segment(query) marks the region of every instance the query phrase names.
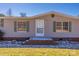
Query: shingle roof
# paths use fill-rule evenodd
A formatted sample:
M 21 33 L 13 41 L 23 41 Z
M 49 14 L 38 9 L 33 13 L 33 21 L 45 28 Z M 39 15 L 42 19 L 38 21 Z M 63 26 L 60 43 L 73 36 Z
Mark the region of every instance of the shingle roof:
M 43 16 L 47 15 L 56 14 L 54 15 L 59 15 L 65 17 L 74 18 L 75 19 L 79 19 L 79 17 L 77 16 L 68 15 L 66 14 L 54 11 L 50 11 L 50 12 L 40 14 L 29 17 L 22 17 L 10 16 L 0 17 L 1 18 L 21 18 L 19 19 L 23 18 L 21 19 L 27 19 L 25 18 L 30 19 Z

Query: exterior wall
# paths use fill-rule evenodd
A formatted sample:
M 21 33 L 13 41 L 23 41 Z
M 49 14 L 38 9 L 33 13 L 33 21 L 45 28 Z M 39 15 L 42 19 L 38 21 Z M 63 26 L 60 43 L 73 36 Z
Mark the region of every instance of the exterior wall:
M 74 37 L 79 37 L 79 20 L 78 19 L 74 19 L 66 17 L 64 17 L 56 15 L 54 18 L 49 17 L 51 16 L 47 16 L 43 19 L 47 20 L 45 22 L 45 36 L 52 37 L 58 38 L 57 37 L 59 38 L 64 37 L 64 38 L 67 37 L 65 38 L 71 37 L 69 38 Z M 70 32 L 53 32 L 53 21 L 61 21 L 59 22 L 64 21 L 71 21 L 72 23 L 72 31 Z
M 4 23 L 4 27 L 1 29 L 5 32 L 5 36 L 3 37 L 28 37 L 35 36 L 35 20 L 37 19 L 41 19 L 39 20 L 44 19 L 45 27 L 44 32 L 45 30 L 44 35 L 46 37 L 53 37 L 58 38 L 65 37 L 63 38 L 68 37 L 66 38 L 71 37 L 69 38 L 74 37 L 79 37 L 79 20 L 77 19 L 70 18 L 61 16 L 59 15 L 55 15 L 55 17 L 53 18 L 49 15 L 44 15 L 46 16 L 42 16 L 30 19 L 31 20 L 23 20 L 26 21 L 30 21 L 30 27 L 29 32 L 23 31 L 25 32 L 14 32 L 14 22 L 18 20 L 15 18 L 5 18 Z M 71 21 L 72 23 L 72 32 L 53 32 L 53 21 Z
M 16 33 L 14 30 L 14 22 L 18 20 L 15 18 L 6 18 L 4 21 L 4 25 L 3 29 L 2 29 L 5 33 L 4 37 L 28 37 L 34 35 L 34 28 L 33 30 L 34 26 L 33 28 L 34 25 L 31 24 L 34 24 L 34 21 L 30 21 L 29 19 L 30 23 L 30 28 L 29 32 L 25 31 L 21 32 L 17 31 Z M 25 20 L 23 21 L 27 21 L 29 20 Z

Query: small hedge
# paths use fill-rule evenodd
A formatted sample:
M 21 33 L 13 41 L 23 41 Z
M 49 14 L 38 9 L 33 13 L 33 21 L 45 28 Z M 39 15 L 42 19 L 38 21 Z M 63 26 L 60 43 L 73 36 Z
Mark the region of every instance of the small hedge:
M 1 30 L 0 31 L 0 40 L 3 40 L 3 37 L 5 33 Z

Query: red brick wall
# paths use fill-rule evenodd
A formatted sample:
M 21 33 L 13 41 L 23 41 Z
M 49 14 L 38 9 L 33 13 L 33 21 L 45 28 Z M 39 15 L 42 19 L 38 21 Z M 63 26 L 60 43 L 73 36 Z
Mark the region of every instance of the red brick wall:
M 35 44 L 44 45 L 48 45 L 57 44 L 57 42 L 52 40 L 29 40 L 28 42 L 27 40 L 25 44 L 32 44 L 37 45 Z

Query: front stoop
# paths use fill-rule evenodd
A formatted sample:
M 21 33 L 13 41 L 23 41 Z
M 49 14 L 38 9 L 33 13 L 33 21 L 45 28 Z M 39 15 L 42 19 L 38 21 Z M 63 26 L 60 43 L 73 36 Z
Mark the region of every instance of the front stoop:
M 30 45 L 53 45 L 57 44 L 57 41 L 52 40 L 51 38 L 39 37 L 34 37 L 36 38 L 32 37 L 34 38 L 30 38 L 30 40 L 27 40 L 26 39 L 25 44 Z

